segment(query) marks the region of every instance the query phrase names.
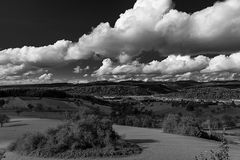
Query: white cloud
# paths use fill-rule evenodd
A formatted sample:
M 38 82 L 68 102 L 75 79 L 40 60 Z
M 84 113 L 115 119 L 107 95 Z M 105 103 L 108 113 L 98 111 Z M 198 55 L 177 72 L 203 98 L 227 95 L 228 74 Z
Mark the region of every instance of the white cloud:
M 137 61 L 134 61 L 130 63 L 121 65 L 114 65 L 114 63 L 109 59 L 104 59 L 103 64 L 95 73 L 100 76 L 101 75 L 108 75 L 113 74 L 111 75 L 128 74 L 165 74 L 163 75 L 170 74 L 178 74 L 197 71 L 200 71 L 208 66 L 210 59 L 204 56 L 198 56 L 194 58 L 192 58 L 189 56 L 179 56 L 171 55 L 167 57 L 167 58 L 160 62 L 158 61 L 153 61 L 148 64 L 141 64 Z
M 89 83 L 89 81 L 85 79 L 78 79 L 76 80 L 69 80 L 68 83 L 79 84 Z
M 37 66 L 52 66 L 64 61 L 65 58 L 67 53 L 68 48 L 72 42 L 63 40 L 61 40 L 52 45 L 41 47 L 29 47 L 25 46 L 21 48 L 18 48 L 8 49 L 0 51 L 0 64 L 5 64 L 10 63 L 15 64 L 24 63 L 28 63 L 33 64 Z
M 215 5 L 194 13 L 192 15 L 172 9 L 172 0 L 138 0 L 132 9 L 128 10 L 117 20 L 114 28 L 110 27 L 109 23 L 103 23 L 96 27 L 91 34 L 82 36 L 78 42 L 85 52 L 88 51 L 92 51 L 105 56 L 112 58 L 119 56 L 123 53 L 131 57 L 138 55 L 143 50 L 149 50 L 154 49 L 165 53 L 182 52 L 182 54 L 215 51 L 231 51 L 240 50 L 239 44 L 240 38 L 240 0 L 228 0 L 224 2 L 217 2 Z
M 82 69 L 80 66 L 76 66 L 73 70 L 73 73 L 79 74 L 80 73 L 88 71 L 90 68 L 90 66 L 86 66 L 86 67 Z
M 124 64 L 125 63 L 129 62 L 131 59 L 131 57 L 125 53 L 121 53 L 118 58 L 120 63 Z
M 70 41 L 63 40 L 59 41 L 52 45 L 40 47 L 27 47 L 7 49 L 0 52 L 0 64 L 15 63 L 33 63 L 42 66 L 51 66 L 67 61 L 72 60 L 87 59 L 91 57 L 95 54 L 99 54 L 106 57 L 113 58 L 119 57 L 120 63 L 125 63 L 134 56 L 138 55 L 140 51 L 153 49 L 166 52 L 164 53 L 182 52 L 182 54 L 209 51 L 231 51 L 240 50 L 239 44 L 240 38 L 240 0 L 228 0 L 224 2 L 219 2 L 212 6 L 192 14 L 192 15 L 172 9 L 173 4 L 171 0 L 137 0 L 133 8 L 126 11 L 125 13 L 121 14 L 114 27 L 110 27 L 109 23 L 102 23 L 98 26 L 88 35 L 83 35 L 78 42 L 74 43 Z
M 87 66 L 83 69 L 86 71 L 90 69 L 90 66 Z
M 147 64 L 143 64 L 138 62 L 139 61 L 134 61 L 130 63 L 124 64 L 119 64 L 115 63 L 110 59 L 105 59 L 102 66 L 94 72 L 94 76 L 101 76 L 106 78 L 111 76 L 116 79 L 120 76 L 142 77 L 149 78 L 154 77 L 153 81 L 157 79 L 166 80 L 188 80 L 186 79 L 199 81 L 216 80 L 230 80 L 239 79 L 240 69 L 240 53 L 235 53 L 229 56 L 221 55 L 211 58 L 204 56 L 200 55 L 196 57 L 192 58 L 190 56 L 170 55 L 165 59 L 161 61 L 157 61 L 155 60 Z
M 190 72 L 199 71 L 206 68 L 207 67 L 210 59 L 204 56 L 198 56 L 194 58 L 192 58 L 189 56 L 183 56 L 177 55 L 179 56 L 171 55 L 167 57 L 167 58 L 160 62 L 158 61 L 153 61 L 148 64 L 143 68 L 143 72 L 146 73 L 151 73 L 170 74 L 176 74 Z
M 54 44 L 41 47 L 25 46 L 21 48 L 11 48 L 0 51 L 0 77 L 3 79 L 10 75 L 19 76 L 23 73 L 23 76 L 38 74 L 36 71 L 40 69 L 51 69 L 57 66 L 62 66 L 74 60 L 88 59 L 95 55 L 99 55 L 105 58 L 102 66 L 94 73 L 99 76 L 106 75 L 138 74 L 140 73 L 164 75 L 169 74 L 173 75 L 191 72 L 211 73 L 216 72 L 240 72 L 240 53 L 236 53 L 229 56 L 221 55 L 211 59 L 204 56 L 198 56 L 194 59 L 189 56 L 174 56 L 171 54 L 192 55 L 196 55 L 200 53 L 215 53 L 222 52 L 230 53 L 240 51 L 240 0 L 227 0 L 223 2 L 218 2 L 211 6 L 195 13 L 189 14 L 173 9 L 173 5 L 172 0 L 137 0 L 133 8 L 120 15 L 113 28 L 109 23 L 100 23 L 90 34 L 81 36 L 77 42 L 62 40 L 58 41 Z M 155 60 L 148 64 L 141 64 L 133 59 L 143 51 L 149 50 L 156 50 L 165 55 L 172 55 L 160 62 Z M 74 73 L 79 73 L 83 70 L 89 70 L 89 67 L 83 69 L 79 66 L 75 66 Z M 117 59 L 121 65 L 116 65 L 111 59 Z
M 240 52 L 232 54 L 230 56 L 220 55 L 215 57 L 209 62 L 209 66 L 201 72 L 220 72 L 224 71 L 235 72 L 240 72 Z
M 48 70 L 45 70 L 41 68 L 36 70 L 31 70 L 24 73 L 23 76 L 33 76 L 37 74 L 43 73 L 44 72 L 48 72 Z
M 6 76 L 15 75 L 19 72 L 24 70 L 25 66 L 24 64 L 16 65 L 11 64 L 7 64 L 5 65 L 0 65 L 0 78 L 2 79 L 6 77 Z
M 75 74 L 81 73 L 83 69 L 82 70 L 80 66 L 76 66 L 73 70 L 73 73 L 77 73 Z
M 52 73 L 46 73 L 42 75 L 39 77 L 39 80 L 48 81 L 52 79 L 53 75 Z
M 96 71 L 95 72 L 97 76 L 101 76 L 104 75 L 112 74 L 113 66 L 113 61 L 112 63 L 111 59 L 104 59 L 102 63 L 102 66 Z

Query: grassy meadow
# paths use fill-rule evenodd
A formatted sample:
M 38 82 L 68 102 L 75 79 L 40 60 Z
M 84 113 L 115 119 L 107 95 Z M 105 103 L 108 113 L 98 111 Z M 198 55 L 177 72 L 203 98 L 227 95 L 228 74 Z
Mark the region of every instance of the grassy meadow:
M 131 127 L 123 126 L 119 126 L 115 125 L 114 128 L 119 134 L 129 141 L 133 142 L 138 144 L 144 148 L 142 154 L 134 156 L 119 158 L 101 158 L 103 160 L 110 160 L 114 159 L 119 160 L 119 159 L 124 160 L 193 160 L 195 155 L 196 155 L 207 150 L 213 149 L 217 147 L 219 143 L 212 141 L 191 137 L 182 136 L 163 133 L 161 129 L 151 129 Z M 20 118 L 15 118 L 17 119 L 12 119 L 11 123 L 7 124 L 5 128 L 0 128 L 0 143 L 5 147 L 7 143 L 9 143 L 18 138 L 22 134 L 28 131 L 34 132 L 35 131 L 43 131 L 49 128 L 49 127 L 53 127 L 61 123 L 59 120 L 42 119 Z M 43 158 L 36 158 L 30 157 L 20 156 L 14 153 L 8 152 L 6 156 L 5 160 L 44 160 Z M 232 160 L 239 160 L 240 156 L 239 149 L 240 151 L 240 146 L 236 145 L 231 145 L 230 155 Z M 96 160 L 100 158 L 87 158 L 89 160 Z M 49 158 L 45 160 L 59 160 L 61 159 L 53 159 Z
M 7 103 L 2 106 L 0 110 L 0 113 L 8 115 L 11 119 L 10 123 L 5 124 L 3 128 L 0 128 L 0 151 L 7 147 L 10 143 L 18 138 L 26 132 L 34 132 L 38 131 L 43 132 L 51 127 L 55 127 L 62 123 L 62 119 L 64 119 L 64 112 L 81 110 L 83 108 L 98 109 L 107 115 L 111 113 L 112 109 L 111 106 L 92 102 L 87 100 L 80 99 L 73 101 L 73 99 L 42 98 L 17 97 L 3 98 Z M 113 160 L 111 159 L 122 160 L 194 160 L 194 157 L 202 152 L 217 148 L 219 142 L 192 137 L 177 135 L 163 133 L 162 129 L 153 129 L 133 127 L 128 126 L 114 125 L 114 130 L 122 137 L 128 141 L 135 143 L 142 147 L 143 151 L 141 154 L 128 157 L 114 158 L 101 158 L 103 160 Z M 178 107 L 173 107 L 170 103 L 155 101 L 156 102 L 146 103 L 142 102 L 134 105 L 134 107 L 141 108 L 152 111 L 155 115 L 163 116 L 169 113 L 177 113 L 187 114 L 191 113 L 184 108 Z M 240 146 L 238 143 L 240 140 L 240 130 L 237 128 L 226 131 L 226 137 L 232 142 L 230 145 L 230 152 L 231 160 L 240 160 Z M 5 160 L 44 160 L 44 158 L 40 158 L 21 156 L 15 153 L 7 152 Z M 218 116 L 222 115 L 223 112 L 236 115 L 240 112 L 240 108 L 228 108 L 227 110 L 223 110 L 219 113 L 214 113 Z M 212 110 L 220 111 L 220 106 L 209 106 L 209 108 L 203 109 L 205 116 L 212 114 Z M 29 104 L 36 106 L 42 106 L 46 109 L 40 111 L 30 110 L 27 108 Z M 15 111 L 22 108 L 23 110 L 20 114 Z M 88 160 L 97 160 L 98 158 L 85 158 Z M 61 160 L 57 159 L 49 158 L 45 160 Z

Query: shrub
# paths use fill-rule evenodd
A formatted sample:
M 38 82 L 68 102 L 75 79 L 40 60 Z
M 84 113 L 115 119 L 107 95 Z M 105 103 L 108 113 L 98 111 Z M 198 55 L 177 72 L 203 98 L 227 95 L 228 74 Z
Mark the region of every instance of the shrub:
M 0 115 L 0 126 L 3 127 L 4 123 L 8 123 L 10 119 L 7 115 L 1 114 Z
M 114 122 L 115 123 L 119 125 L 124 125 L 138 127 L 155 128 L 160 128 L 160 124 L 161 124 L 159 120 L 154 117 L 147 115 L 141 114 L 139 115 L 134 115 L 118 116 L 112 117 L 112 118 Z
M 211 150 L 207 152 L 203 153 L 202 153 L 194 158 L 196 159 L 194 160 L 230 160 L 229 151 L 229 146 L 225 143 L 224 143 L 216 150 Z
M 196 106 L 194 103 L 195 102 L 189 102 L 186 106 L 186 110 L 189 111 L 194 111 L 194 110 Z
M 27 107 L 30 111 L 31 110 L 35 107 L 31 104 L 28 104 Z
M 165 133 L 178 134 L 182 135 L 199 137 L 201 138 L 214 140 L 218 141 L 222 141 L 223 139 L 223 135 L 219 133 L 213 133 L 209 134 L 206 132 L 202 131 L 201 126 L 200 128 L 201 121 L 191 116 L 185 116 L 181 117 L 178 115 L 170 114 L 164 119 L 163 124 L 163 130 Z
M 2 160 L 6 158 L 5 155 L 5 151 L 0 151 L 0 160 Z
M 33 110 L 36 112 L 43 112 L 44 110 L 44 108 L 42 104 L 39 103 L 35 106 L 34 106 Z
M 200 122 L 195 118 L 191 116 L 185 116 L 181 117 L 178 115 L 170 114 L 164 119 L 163 124 L 163 130 L 165 133 L 182 134 L 180 135 L 195 136 L 200 137 L 201 135 L 201 130 L 199 126 Z
M 178 115 L 170 114 L 164 119 L 163 124 L 162 128 L 163 126 L 163 131 L 166 133 L 177 133 L 178 131 L 178 124 L 180 120 L 180 117 Z
M 44 134 L 38 133 L 29 133 L 31 132 L 24 134 L 23 136 L 9 146 L 9 150 L 17 150 L 17 151 L 22 153 L 23 154 L 29 154 L 33 152 L 37 149 L 43 147 L 43 144 L 45 144 L 47 140 Z
M 15 111 L 18 116 L 23 112 L 25 111 L 22 109 L 18 109 Z
M 194 136 L 199 137 L 201 136 L 201 131 L 199 125 L 199 121 L 196 119 L 190 116 L 186 116 L 182 117 L 179 123 L 177 128 L 179 129 L 177 131 L 178 133 L 179 134 L 190 136 Z
M 235 127 L 236 125 L 235 121 L 233 117 L 228 115 L 225 115 L 222 117 L 223 123 L 226 127 Z
M 113 130 L 111 121 L 105 118 L 100 118 L 94 115 L 87 115 L 87 116 L 77 121 L 70 121 L 56 128 L 50 129 L 45 133 L 32 133 L 26 134 L 11 145 L 9 148 L 10 151 L 15 151 L 21 154 L 26 155 L 42 157 L 73 158 L 85 157 L 100 156 L 102 157 L 107 156 L 125 155 L 136 154 L 141 152 L 141 148 L 134 144 L 125 141 L 121 139 L 119 135 Z
M 4 106 L 5 102 L 4 98 L 3 100 L 2 98 L 0 101 L 0 108 L 2 108 Z

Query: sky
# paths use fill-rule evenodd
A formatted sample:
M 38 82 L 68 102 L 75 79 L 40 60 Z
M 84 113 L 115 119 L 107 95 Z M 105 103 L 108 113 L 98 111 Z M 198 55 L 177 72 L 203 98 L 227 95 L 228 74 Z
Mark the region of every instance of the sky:
M 223 1 L 209 0 L 125 0 L 118 1 L 108 0 L 50 0 L 0 0 L 0 81 L 1 85 L 15 84 L 56 83 L 60 82 L 81 83 L 104 80 L 115 81 L 131 80 L 154 81 L 172 81 L 185 80 L 206 81 L 229 80 L 240 80 L 240 0 L 227 0 Z

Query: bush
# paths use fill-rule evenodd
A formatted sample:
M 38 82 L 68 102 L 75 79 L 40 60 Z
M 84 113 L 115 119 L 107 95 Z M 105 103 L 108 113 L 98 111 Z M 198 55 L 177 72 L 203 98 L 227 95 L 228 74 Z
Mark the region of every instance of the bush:
M 200 137 L 202 133 L 201 132 L 199 125 L 199 121 L 193 117 L 189 116 L 186 116 L 182 117 L 179 123 L 177 129 L 178 127 L 178 134 L 186 135 L 189 136 L 193 136 Z
M 160 128 L 160 124 L 161 124 L 159 120 L 151 116 L 147 115 L 142 115 L 142 114 L 140 115 L 132 115 L 120 116 L 112 117 L 113 120 L 115 124 L 122 125 L 132 126 L 137 127 L 154 128 Z
M 218 141 L 222 141 L 223 139 L 223 135 L 219 133 L 213 133 L 209 134 L 206 132 L 202 131 L 202 130 L 200 126 L 201 122 L 197 119 L 191 116 L 185 116 L 181 117 L 178 115 L 170 114 L 164 119 L 163 124 L 163 130 L 165 133 L 178 134 L 188 136 L 193 136 L 201 138 L 214 140 Z
M 191 116 L 185 116 L 181 117 L 178 115 L 170 114 L 164 119 L 163 124 L 163 130 L 165 133 L 182 134 L 180 135 L 192 136 L 201 137 L 202 132 L 200 128 L 200 122 L 195 118 Z
M 208 152 L 202 153 L 194 158 L 196 159 L 194 160 L 230 160 L 229 151 L 229 146 L 225 143 L 224 143 L 216 150 L 212 150 Z
M 129 143 L 121 139 L 112 128 L 112 123 L 110 120 L 93 115 L 89 115 L 77 121 L 72 121 L 60 126 L 56 128 L 50 129 L 45 133 L 29 133 L 24 135 L 11 145 L 9 148 L 10 151 L 15 151 L 23 155 L 37 156 L 40 157 L 74 158 L 87 157 L 98 156 L 102 157 L 107 156 L 127 155 L 136 154 L 141 152 L 141 148 L 134 144 Z
M 234 127 L 236 126 L 236 123 L 234 117 L 228 115 L 224 115 L 222 118 L 223 122 L 223 125 L 227 127 L 231 127 L 229 128 Z
M 10 119 L 7 115 L 1 114 L 0 115 L 0 126 L 3 127 L 4 123 L 8 123 Z
M 178 125 L 180 121 L 180 117 L 178 115 L 170 114 L 164 119 L 163 124 L 162 128 L 163 126 L 163 131 L 166 133 L 177 133 L 178 131 Z

